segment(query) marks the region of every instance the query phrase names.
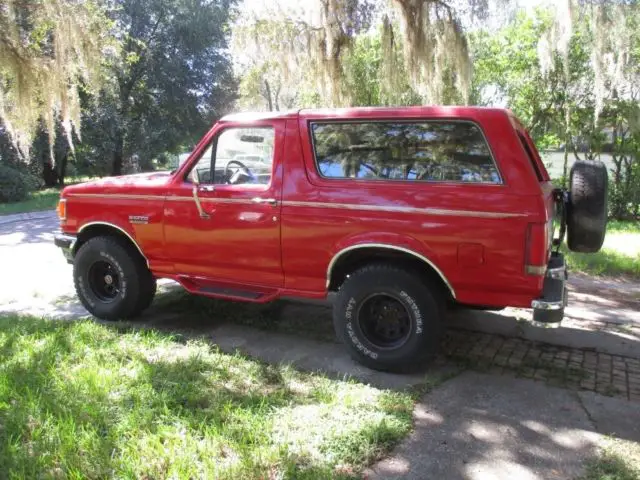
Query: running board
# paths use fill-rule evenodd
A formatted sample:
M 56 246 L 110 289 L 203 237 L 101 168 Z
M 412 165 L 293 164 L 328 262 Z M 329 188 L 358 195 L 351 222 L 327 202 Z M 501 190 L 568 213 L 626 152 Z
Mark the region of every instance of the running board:
M 254 301 L 264 295 L 261 292 L 247 291 L 223 287 L 213 286 L 205 286 L 198 289 L 198 292 L 207 295 L 215 295 L 229 297 L 236 297 Z
M 190 293 L 209 297 L 257 303 L 265 303 L 273 300 L 279 296 L 281 290 L 273 289 L 265 289 L 257 287 L 254 289 L 247 289 L 245 285 L 237 285 L 220 282 L 214 282 L 208 279 L 179 276 L 176 280 Z

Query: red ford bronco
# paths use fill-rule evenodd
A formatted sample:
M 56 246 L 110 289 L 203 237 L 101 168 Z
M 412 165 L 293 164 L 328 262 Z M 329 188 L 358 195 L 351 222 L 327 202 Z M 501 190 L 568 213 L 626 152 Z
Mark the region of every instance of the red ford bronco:
M 283 297 L 323 299 L 334 291 L 334 322 L 336 333 L 357 360 L 375 369 L 398 370 L 415 364 L 438 348 L 447 305 L 456 304 L 478 308 L 531 307 L 538 322 L 560 322 L 567 301 L 565 261 L 557 249 L 566 232 L 569 249 L 593 253 L 601 247 L 606 229 L 607 170 L 601 163 L 577 162 L 571 170 L 570 191 L 555 189 L 529 134 L 511 112 L 501 109 L 454 107 L 413 107 L 409 108 L 366 108 L 230 115 L 216 123 L 176 172 L 140 174 L 104 179 L 63 189 L 59 206 L 62 233 L 54 239 L 73 266 L 75 286 L 82 304 L 96 317 L 111 320 L 136 316 L 153 302 L 157 278 L 175 279 L 190 293 L 239 301 L 266 302 Z

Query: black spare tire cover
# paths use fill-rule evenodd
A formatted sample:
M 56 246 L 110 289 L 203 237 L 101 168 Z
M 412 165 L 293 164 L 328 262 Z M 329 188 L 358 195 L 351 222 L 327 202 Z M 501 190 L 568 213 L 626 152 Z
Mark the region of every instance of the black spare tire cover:
M 570 198 L 567 214 L 567 242 L 569 249 L 575 252 L 590 253 L 599 251 L 605 238 L 608 211 L 607 204 L 608 182 L 608 175 L 606 167 L 602 162 L 582 161 L 576 161 L 570 170 Z

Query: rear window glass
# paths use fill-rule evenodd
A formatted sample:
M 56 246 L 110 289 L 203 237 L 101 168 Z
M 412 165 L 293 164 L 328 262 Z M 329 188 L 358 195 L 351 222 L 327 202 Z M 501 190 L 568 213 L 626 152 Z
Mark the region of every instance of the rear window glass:
M 481 130 L 471 122 L 438 121 L 420 122 L 381 122 L 349 122 L 311 123 L 311 129 L 316 165 L 321 176 L 328 178 L 352 178 L 370 180 L 389 180 L 447 182 L 461 182 L 499 184 L 502 180 Z

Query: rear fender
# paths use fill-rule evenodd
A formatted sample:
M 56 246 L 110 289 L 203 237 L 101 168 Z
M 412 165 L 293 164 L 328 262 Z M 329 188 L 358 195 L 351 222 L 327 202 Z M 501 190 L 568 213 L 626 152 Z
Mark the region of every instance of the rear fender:
M 406 253 L 419 259 L 434 270 L 448 288 L 453 298 L 456 298 L 454 290 L 445 273 L 440 269 L 437 254 L 426 245 L 411 236 L 387 232 L 368 232 L 347 237 L 343 239 L 334 246 L 331 257 L 331 260 L 327 268 L 327 288 L 330 282 L 332 271 L 335 266 L 343 255 L 360 248 L 382 248 Z

